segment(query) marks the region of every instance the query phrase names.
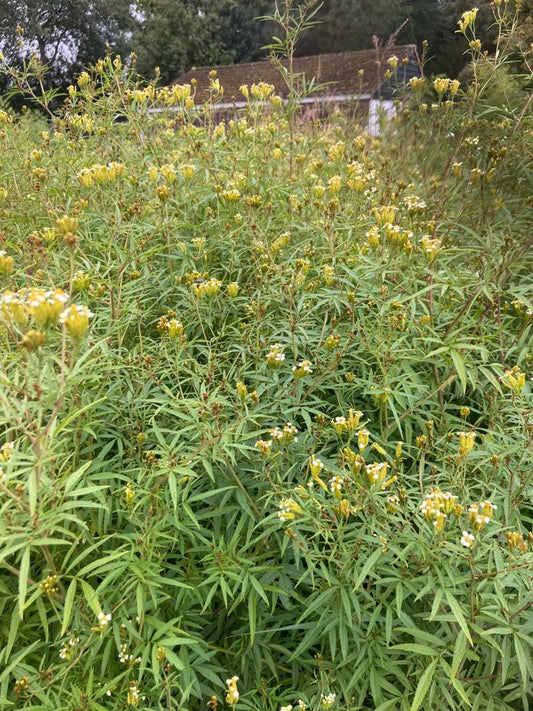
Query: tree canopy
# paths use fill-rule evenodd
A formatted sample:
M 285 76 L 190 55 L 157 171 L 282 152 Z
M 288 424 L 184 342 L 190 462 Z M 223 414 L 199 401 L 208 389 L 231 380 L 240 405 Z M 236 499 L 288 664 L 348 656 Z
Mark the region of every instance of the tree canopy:
M 275 0 L 117 0 L 112 3 L 103 0 L 0 0 L 0 47 L 9 62 L 17 64 L 33 52 L 49 69 L 47 86 L 66 84 L 84 67 L 102 57 L 108 44 L 112 51 L 123 54 L 134 50 L 138 57 L 138 69 L 145 77 L 152 77 L 159 66 L 162 82 L 169 82 L 194 66 L 254 61 L 267 55 L 264 47 L 271 39 L 273 27 L 257 18 L 273 13 Z M 458 18 L 471 4 L 471 0 L 324 0 L 316 18 L 319 24 L 304 34 L 297 48 L 298 55 L 306 55 L 371 48 L 373 34 L 385 41 L 395 32 L 397 42 L 429 42 L 428 72 L 443 73 L 455 78 L 467 62 L 464 41 L 456 32 Z M 483 48 L 491 51 L 491 0 L 477 0 L 479 9 L 477 25 Z M 532 33 L 533 0 L 523 0 L 524 43 Z
M 125 51 L 128 47 L 134 21 L 128 0 L 116 0 L 111 4 L 105 0 L 23 0 L 0 0 L 0 47 L 9 62 L 16 64 L 32 53 L 36 53 L 41 62 L 49 69 L 47 81 L 48 85 L 64 83 L 84 67 L 104 55 L 107 43 L 117 51 Z

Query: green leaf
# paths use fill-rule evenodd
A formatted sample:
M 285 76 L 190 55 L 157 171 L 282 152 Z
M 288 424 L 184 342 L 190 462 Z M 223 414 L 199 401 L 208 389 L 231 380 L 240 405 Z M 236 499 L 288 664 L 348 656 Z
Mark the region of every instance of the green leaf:
M 418 711 L 422 704 L 431 684 L 438 660 L 438 658 L 435 658 L 423 673 L 419 681 L 413 700 L 410 711 Z
M 71 581 L 66 593 L 63 611 L 63 617 L 61 629 L 61 635 L 64 635 L 68 627 L 72 613 L 76 593 L 77 585 L 77 579 L 73 578 Z
M 21 560 L 18 581 L 18 601 L 19 615 L 21 619 L 23 618 L 24 604 L 27 592 L 30 565 L 31 549 L 29 546 L 24 551 Z
M 467 639 L 465 634 L 463 630 L 461 630 L 458 635 L 455 644 L 453 658 L 451 667 L 450 678 L 450 682 L 453 682 L 456 676 L 461 663 L 464 657 L 467 645 Z
M 470 644 L 473 645 L 472 639 L 470 633 L 466 619 L 463 613 L 459 603 L 457 600 L 450 592 L 446 591 L 446 598 L 448 602 L 450 608 L 457 622 L 461 628 Z
M 401 643 L 403 644 L 394 645 L 389 648 L 392 650 L 400 650 L 422 655 L 427 656 L 434 657 L 437 653 L 435 649 L 421 644 L 411 643 Z
M 463 395 L 466 391 L 467 383 L 467 376 L 466 372 L 465 363 L 461 355 L 458 351 L 454 349 L 450 349 L 450 354 L 455 368 L 460 380 L 463 390 Z
M 86 599 L 87 603 L 95 615 L 98 616 L 102 611 L 101 606 L 95 591 L 89 583 L 81 579 L 81 584 L 85 599 Z
M 522 680 L 522 684 L 524 691 L 526 691 L 531 688 L 529 681 L 531 678 L 533 681 L 533 666 L 531 656 L 524 648 L 522 643 L 516 635 L 514 637 L 514 645 L 518 663 L 520 669 Z
M 358 589 L 361 585 L 373 567 L 376 563 L 383 555 L 383 551 L 379 547 L 370 555 L 356 579 L 354 587 L 354 591 Z

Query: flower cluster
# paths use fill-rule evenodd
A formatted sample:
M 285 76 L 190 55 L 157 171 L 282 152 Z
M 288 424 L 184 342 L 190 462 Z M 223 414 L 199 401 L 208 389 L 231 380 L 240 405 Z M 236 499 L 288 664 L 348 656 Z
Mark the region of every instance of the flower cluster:
M 101 634 L 106 631 L 108 627 L 111 620 L 111 614 L 106 614 L 101 611 L 97 614 L 98 625 L 91 628 L 92 631 L 97 632 Z
M 296 436 L 298 432 L 298 428 L 290 422 L 288 422 L 281 428 L 277 426 L 269 431 L 270 437 L 278 444 L 290 444 L 299 440 Z
M 442 532 L 448 517 L 452 513 L 456 516 L 460 516 L 464 508 L 457 504 L 457 497 L 450 492 L 442 491 L 438 487 L 429 491 L 421 505 L 421 512 L 426 520 L 432 522 L 436 531 Z
M 472 450 L 474 446 L 475 442 L 476 435 L 475 431 L 472 430 L 467 432 L 463 431 L 457 433 L 459 440 L 459 455 L 462 457 L 466 457 Z
M 59 654 L 60 659 L 66 661 L 70 661 L 74 653 L 76 648 L 80 641 L 79 637 L 70 636 L 62 645 L 60 649 Z
M 283 363 L 285 359 L 285 355 L 282 346 L 279 344 L 271 345 L 266 357 L 267 364 L 271 367 L 279 367 Z
M 6 462 L 10 460 L 12 456 L 14 449 L 14 442 L 4 442 L 0 449 L 0 462 Z
M 522 553 L 527 551 L 528 547 L 528 543 L 524 539 L 523 534 L 516 531 L 508 531 L 505 535 L 508 549 L 511 551 L 515 549 Z M 530 533 L 531 540 L 533 538 Z
M 28 316 L 32 317 L 38 328 L 47 328 L 57 324 L 69 296 L 60 289 L 46 290 L 39 288 L 24 288 L 15 293 L 9 290 L 4 292 L 0 299 L 0 312 L 6 321 L 22 326 L 27 322 Z
M 131 664 L 131 665 L 140 663 L 141 659 L 140 657 L 135 658 L 132 654 L 127 654 L 127 645 L 128 644 L 124 643 L 120 645 L 120 649 L 118 654 L 119 662 L 122 664 Z
M 270 454 L 273 442 L 272 440 L 264 440 L 260 439 L 255 442 L 255 446 L 260 452 L 262 456 L 267 456 Z
M 82 186 L 87 188 L 91 187 L 93 183 L 102 184 L 113 182 L 124 172 L 124 165 L 116 162 L 108 162 L 110 163 L 100 165 L 98 164 L 88 168 L 84 168 L 78 175 L 78 178 Z
M 334 693 L 329 693 L 329 694 L 321 696 L 321 704 L 323 708 L 327 710 L 331 708 L 335 702 L 336 698 L 336 694 Z
M 64 325 L 69 334 L 75 339 L 81 339 L 86 335 L 89 324 L 89 319 L 95 315 L 89 310 L 88 306 L 72 304 L 60 314 L 59 321 L 62 325 Z
M 212 297 L 218 294 L 222 286 L 222 282 L 216 278 L 213 277 L 193 286 L 193 290 L 196 297 L 200 299 L 204 297 Z
M 174 316 L 170 317 L 166 316 L 162 316 L 158 321 L 157 326 L 157 330 L 163 335 L 165 335 L 172 339 L 182 338 L 184 333 L 184 327 L 181 321 L 177 320 Z
M 342 477 L 336 475 L 331 477 L 328 483 L 329 483 L 330 490 L 338 500 L 342 500 L 342 491 L 343 481 Z
M 365 470 L 369 481 L 371 485 L 379 484 L 381 489 L 387 485 L 392 482 L 386 481 L 388 469 L 388 462 L 376 462 L 366 465 Z
M 311 364 L 309 360 L 303 360 L 292 367 L 293 375 L 297 378 L 301 378 L 313 372 L 311 368 Z
M 518 393 L 524 388 L 526 380 L 526 376 L 524 372 L 523 373 L 517 365 L 512 368 L 506 370 L 504 374 L 501 378 L 501 382 L 513 391 L 513 392 Z
M 458 32 L 465 33 L 466 30 L 474 25 L 477 16 L 478 8 L 476 7 L 463 13 L 461 18 L 458 22 L 459 29 Z
M 126 698 L 126 703 L 133 707 L 137 707 L 140 701 L 144 701 L 145 697 L 140 695 L 139 687 L 139 683 L 135 681 L 131 681 L 129 684 L 128 690 Z
M 278 517 L 283 521 L 292 520 L 298 515 L 302 515 L 302 510 L 300 506 L 291 498 L 284 498 L 280 500 L 279 506 Z
M 184 85 L 177 84 L 170 86 L 162 87 L 157 93 L 156 100 L 166 106 L 184 105 L 187 110 L 194 106 L 194 100 L 192 94 L 192 89 L 191 84 L 182 84 Z
M 417 195 L 408 194 L 403 197 L 403 203 L 405 207 L 409 213 L 417 213 L 422 212 L 426 209 L 427 205 L 425 201 Z
M 14 258 L 8 255 L 5 250 L 0 250 L 0 275 L 4 276 L 8 276 L 12 274 L 14 270 Z
M 494 512 L 497 508 L 497 505 L 493 504 L 490 501 L 486 500 L 478 504 L 472 504 L 468 509 L 470 523 L 475 531 L 481 531 L 490 521 L 493 518 Z
M 420 239 L 421 246 L 424 252 L 427 256 L 429 261 L 433 262 L 435 258 L 442 248 L 442 243 L 440 239 L 436 238 L 430 238 L 427 234 Z
M 56 575 L 49 575 L 40 582 L 39 587 L 42 592 L 48 595 L 52 595 L 58 592 L 57 582 L 59 577 Z
M 352 408 L 350 408 L 348 412 L 348 417 L 342 416 L 335 417 L 332 421 L 332 425 L 339 436 L 344 432 L 354 432 L 358 428 L 360 420 L 363 415 L 363 411 L 357 411 Z

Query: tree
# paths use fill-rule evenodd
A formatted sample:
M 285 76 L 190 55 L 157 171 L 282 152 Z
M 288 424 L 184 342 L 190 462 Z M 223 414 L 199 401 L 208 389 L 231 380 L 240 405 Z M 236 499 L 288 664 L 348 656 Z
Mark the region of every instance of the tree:
M 300 56 L 325 53 L 368 49 L 372 47 L 372 36 L 376 35 L 385 40 L 392 34 L 408 19 L 411 5 L 407 0 L 325 0 L 316 18 L 319 25 L 303 36 L 297 51 Z
M 261 48 L 270 38 L 264 24 L 255 19 L 271 8 L 273 0 L 143 0 L 139 5 L 142 17 L 132 43 L 138 56 L 138 68 L 142 75 L 151 76 L 156 66 L 160 69 L 162 80 L 168 82 L 194 66 L 200 66 L 248 61 L 252 61 L 262 56 Z
M 114 0 L 113 4 L 103 0 L 0 0 L 0 47 L 8 62 L 16 65 L 33 53 L 48 70 L 45 78 L 46 88 L 71 81 L 73 76 L 85 66 L 104 55 L 107 43 L 116 51 L 126 51 L 129 34 L 135 21 L 130 11 L 129 0 Z

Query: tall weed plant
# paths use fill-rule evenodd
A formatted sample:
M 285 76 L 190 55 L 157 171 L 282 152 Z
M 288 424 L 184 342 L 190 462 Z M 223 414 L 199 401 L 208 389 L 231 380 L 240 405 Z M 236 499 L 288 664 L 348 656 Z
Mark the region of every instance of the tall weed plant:
M 446 78 L 413 80 L 411 97 L 382 136 L 373 138 L 340 117 L 316 124 L 296 124 L 269 85 L 242 87 L 249 103 L 245 112 L 219 122 L 213 108 L 223 89 L 213 74 L 210 100 L 198 108 L 193 86 L 142 84 L 120 58 L 107 57 L 79 76 L 53 126 L 31 113 L 0 112 L 1 323 L 0 444 L 0 708 L 82 711 L 136 709 L 326 709 L 518 711 L 532 706 L 533 665 L 532 564 L 533 539 L 532 284 L 532 120 L 527 105 L 477 112 L 480 85 L 460 86 Z M 475 10 L 459 20 L 475 62 L 490 62 L 475 42 Z M 497 22 L 512 22 L 510 3 L 495 3 Z

